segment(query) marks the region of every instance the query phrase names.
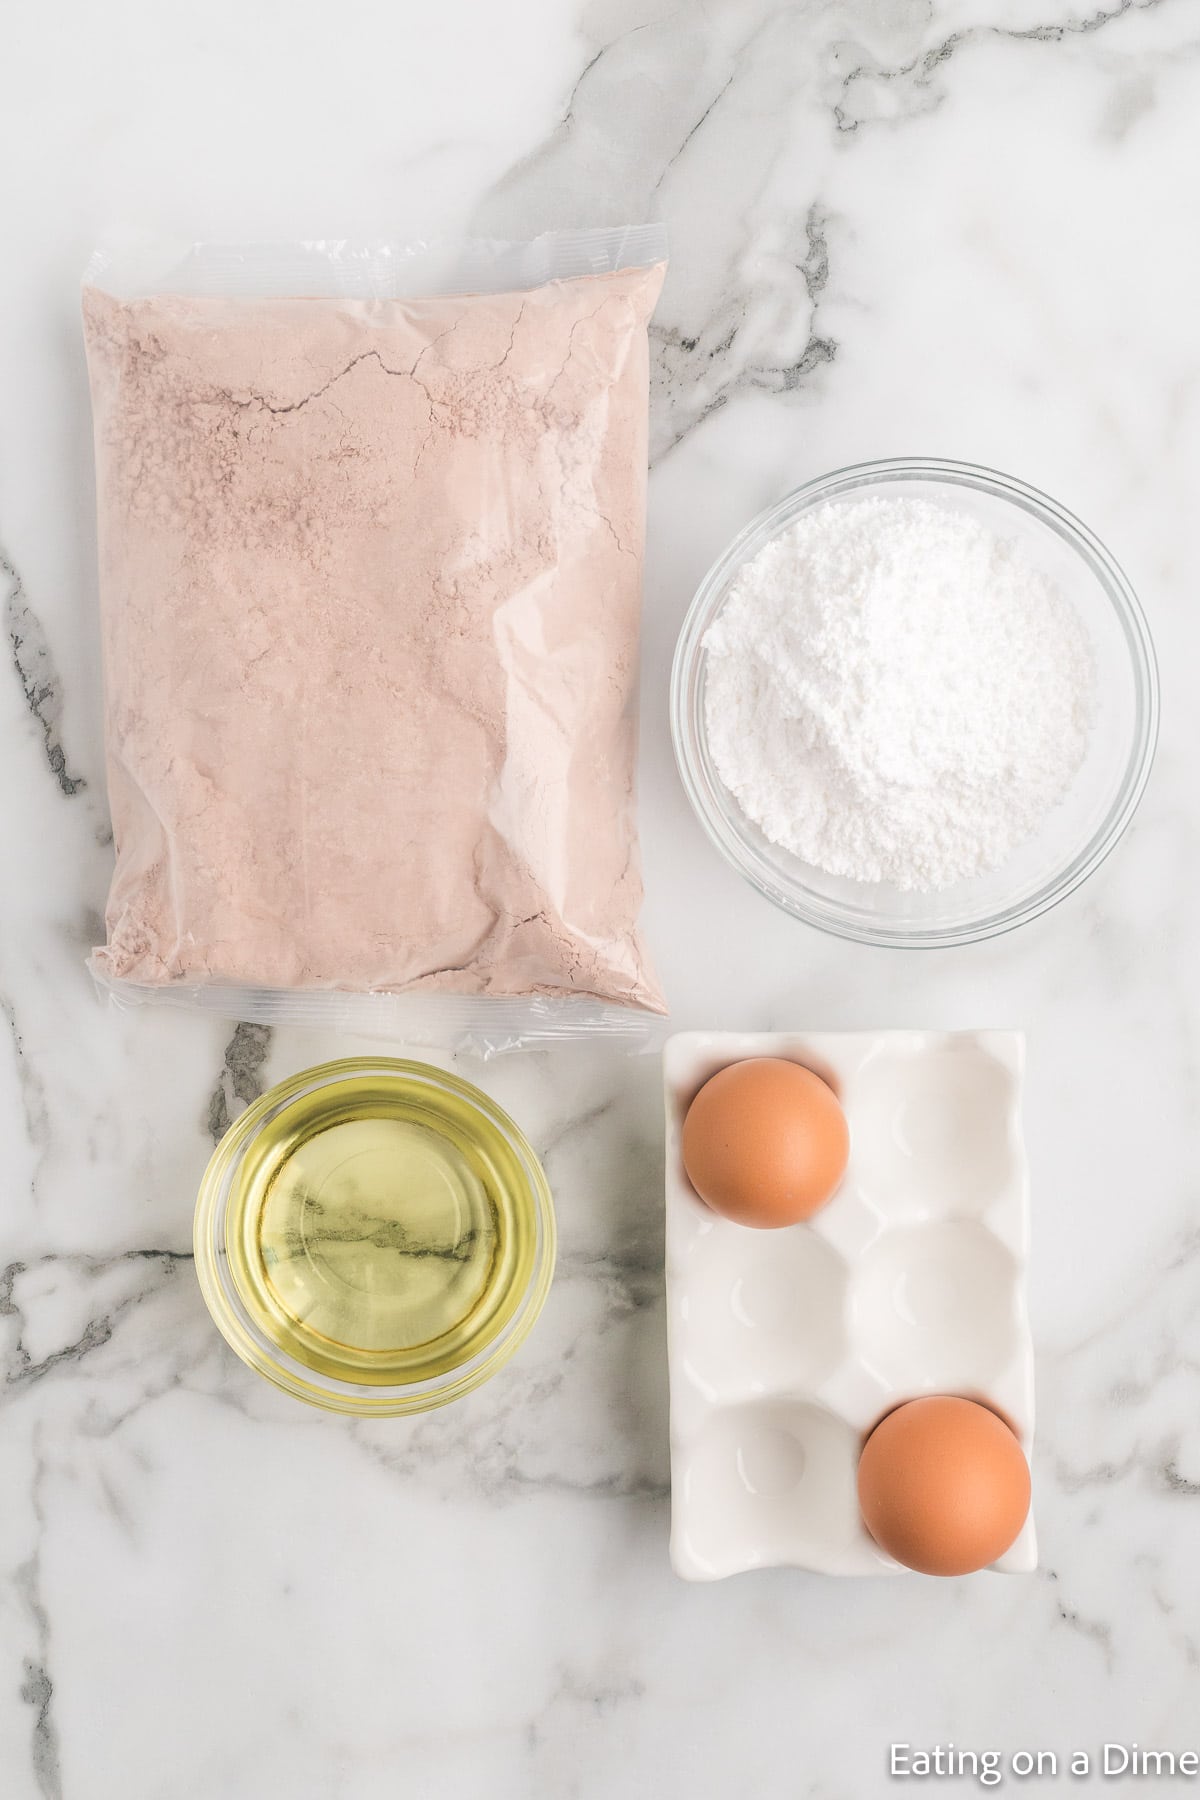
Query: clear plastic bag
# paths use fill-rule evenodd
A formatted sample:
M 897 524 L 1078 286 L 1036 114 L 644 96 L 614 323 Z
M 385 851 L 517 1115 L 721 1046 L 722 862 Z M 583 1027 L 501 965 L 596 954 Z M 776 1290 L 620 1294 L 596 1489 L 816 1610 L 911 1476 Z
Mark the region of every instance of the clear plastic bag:
M 472 245 L 460 253 L 387 245 L 195 246 L 181 258 L 97 254 L 85 276 L 84 315 L 95 424 L 109 787 L 117 858 L 95 977 L 122 1002 L 180 1002 L 267 1024 L 297 1021 L 433 1041 L 537 1042 L 566 1033 L 620 1032 L 665 1007 L 636 926 L 641 893 L 634 804 L 635 706 L 646 470 L 647 326 L 666 266 L 662 228 L 552 234 L 525 245 Z

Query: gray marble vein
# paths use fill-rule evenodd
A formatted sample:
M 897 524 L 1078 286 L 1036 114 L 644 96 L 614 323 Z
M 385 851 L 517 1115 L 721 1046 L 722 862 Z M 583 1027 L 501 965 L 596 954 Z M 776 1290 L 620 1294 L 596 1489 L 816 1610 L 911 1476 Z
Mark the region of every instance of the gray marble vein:
M 30 1557 L 15 1570 L 14 1588 L 33 1629 L 33 1653 L 24 1657 L 19 1698 L 33 1713 L 30 1744 L 30 1766 L 37 1793 L 45 1800 L 63 1800 L 58 1737 L 53 1710 L 54 1684 L 51 1673 L 51 1624 L 42 1593 L 42 1534 L 47 1526 L 40 1499 L 44 1472 L 40 1436 L 34 1433 L 31 1493 L 38 1536 Z
M 206 1128 L 214 1144 L 219 1142 L 240 1110 L 259 1097 L 264 1090 L 263 1070 L 271 1049 L 272 1031 L 270 1027 L 242 1022 L 236 1026 L 225 1048 L 222 1069 L 208 1101 L 206 1116 Z
M 934 86 L 934 76 L 963 51 L 990 42 L 1003 42 L 1056 45 L 1071 37 L 1090 37 L 1131 14 L 1144 13 L 1163 5 L 1178 4 L 1178 0 L 1118 0 L 1110 8 L 1100 5 L 1088 13 L 1069 12 L 1062 18 L 1021 25 L 978 24 L 956 30 L 902 64 L 892 67 L 869 63 L 851 68 L 841 76 L 841 93 L 832 110 L 837 131 L 850 134 L 869 124 L 881 122 L 879 115 L 859 112 L 860 95 L 870 104 L 872 84 L 887 84 L 898 98 L 902 119 L 936 108 L 945 97 L 945 89 Z
M 0 549 L 0 576 L 7 588 L 4 602 L 5 622 L 13 665 L 19 681 L 26 705 L 42 736 L 48 765 L 62 794 L 71 798 L 87 786 L 82 776 L 71 772 L 61 738 L 63 703 L 62 686 L 44 626 L 28 602 L 20 575 L 8 557 Z
M 13 1262 L 0 1272 L 0 1318 L 14 1321 L 5 1357 L 4 1388 L 9 1389 L 27 1387 L 66 1365 L 73 1367 L 109 1343 L 124 1313 L 141 1304 L 165 1282 L 173 1281 L 181 1265 L 191 1265 L 190 1253 L 161 1249 L 133 1249 L 107 1257 L 51 1254 L 31 1263 Z M 89 1316 L 75 1337 L 36 1357 L 26 1345 L 26 1315 L 20 1290 L 36 1281 L 55 1285 L 64 1280 L 83 1290 L 112 1286 L 108 1279 L 115 1275 L 123 1291 L 104 1309 Z
M 51 1123 L 45 1084 L 35 1061 L 27 1054 L 18 1022 L 14 1002 L 6 995 L 0 992 L 0 1015 L 7 1025 L 21 1099 L 25 1133 L 28 1143 L 39 1158 L 45 1153 L 50 1141 Z

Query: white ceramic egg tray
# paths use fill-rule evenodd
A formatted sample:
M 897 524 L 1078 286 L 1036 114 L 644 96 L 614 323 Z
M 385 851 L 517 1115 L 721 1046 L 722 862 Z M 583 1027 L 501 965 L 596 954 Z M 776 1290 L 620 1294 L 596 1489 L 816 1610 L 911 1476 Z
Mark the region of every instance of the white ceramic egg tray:
M 1024 1297 L 1029 1225 L 1028 1175 L 1019 1121 L 1024 1039 L 1010 1032 L 888 1032 L 834 1034 L 687 1033 L 670 1037 L 663 1052 L 667 1126 L 666 1263 L 671 1410 L 672 1564 L 681 1577 L 707 1581 L 759 1566 L 789 1565 L 836 1575 L 906 1573 L 870 1539 L 857 1509 L 856 1472 L 861 1445 L 877 1421 L 897 1404 L 924 1394 L 956 1394 L 985 1401 L 1006 1417 L 1029 1456 L 1033 1423 L 1033 1355 Z M 702 1204 L 686 1178 L 680 1150 L 682 1123 L 692 1098 L 711 1075 L 731 1062 L 759 1056 L 789 1057 L 827 1079 L 839 1097 L 850 1127 L 850 1164 L 835 1197 L 806 1224 L 766 1231 L 733 1225 Z M 1012 1573 L 1037 1567 L 1032 1512 L 1015 1544 L 992 1567 Z

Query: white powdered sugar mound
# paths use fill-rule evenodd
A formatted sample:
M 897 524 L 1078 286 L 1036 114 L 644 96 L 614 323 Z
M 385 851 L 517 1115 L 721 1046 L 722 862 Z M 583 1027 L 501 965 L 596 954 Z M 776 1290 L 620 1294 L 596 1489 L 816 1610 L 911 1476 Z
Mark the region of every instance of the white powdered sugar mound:
M 971 517 L 920 499 L 876 499 L 819 505 L 741 568 L 719 615 L 707 632 L 706 725 L 715 769 L 743 810 L 770 840 L 830 874 L 931 892 L 996 868 L 1037 831 L 1071 783 L 1085 756 L 1097 681 L 1090 640 L 1074 608 L 1017 542 L 1002 540 Z

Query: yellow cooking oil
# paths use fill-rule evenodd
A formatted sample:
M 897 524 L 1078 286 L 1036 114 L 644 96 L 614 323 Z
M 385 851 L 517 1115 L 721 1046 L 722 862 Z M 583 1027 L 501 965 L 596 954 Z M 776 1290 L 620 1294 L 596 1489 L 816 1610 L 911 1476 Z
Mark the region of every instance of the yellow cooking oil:
M 269 1340 L 309 1369 L 345 1382 L 380 1386 L 426 1381 L 465 1365 L 505 1328 L 526 1292 L 537 1246 L 537 1206 L 519 1156 L 501 1129 L 464 1092 L 405 1073 L 400 1063 L 391 1074 L 368 1070 L 294 1096 L 261 1124 L 239 1165 L 229 1199 L 227 1248 L 231 1275 L 247 1313 Z

